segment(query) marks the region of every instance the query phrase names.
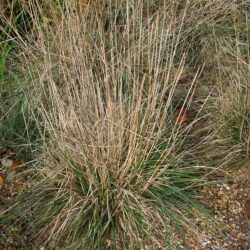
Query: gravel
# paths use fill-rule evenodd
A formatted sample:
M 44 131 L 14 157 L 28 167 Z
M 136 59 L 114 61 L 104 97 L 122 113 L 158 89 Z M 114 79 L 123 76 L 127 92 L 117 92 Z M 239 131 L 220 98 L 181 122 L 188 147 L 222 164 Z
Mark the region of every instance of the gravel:
M 250 250 L 250 215 L 246 207 L 249 202 L 249 185 L 237 176 L 244 176 L 241 172 L 233 174 L 235 175 L 234 180 L 229 183 L 219 184 L 215 185 L 212 187 L 204 187 L 202 191 L 202 202 L 210 209 L 216 225 L 211 229 L 206 227 L 198 217 L 196 220 L 196 224 L 202 229 L 196 234 L 188 231 L 183 243 L 190 245 L 190 249 L 197 250 Z

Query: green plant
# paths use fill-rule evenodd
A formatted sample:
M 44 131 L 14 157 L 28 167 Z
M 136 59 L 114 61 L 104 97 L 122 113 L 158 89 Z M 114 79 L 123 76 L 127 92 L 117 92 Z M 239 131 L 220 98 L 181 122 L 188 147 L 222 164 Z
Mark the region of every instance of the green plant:
M 37 117 L 34 119 L 35 105 L 35 101 L 32 99 L 34 95 L 30 92 L 29 86 L 30 80 L 25 68 L 20 60 L 20 56 L 18 54 L 18 44 L 16 43 L 19 38 L 23 42 L 28 29 L 30 29 L 31 25 L 26 12 L 21 7 L 17 1 L 13 1 L 11 6 L 4 8 L 3 14 L 0 18 L 0 36 L 1 40 L 0 49 L 0 116 L 0 148 L 11 148 L 22 158 L 31 159 L 31 146 L 38 136 L 38 132 L 35 125 Z M 4 3 L 4 7 L 8 4 Z

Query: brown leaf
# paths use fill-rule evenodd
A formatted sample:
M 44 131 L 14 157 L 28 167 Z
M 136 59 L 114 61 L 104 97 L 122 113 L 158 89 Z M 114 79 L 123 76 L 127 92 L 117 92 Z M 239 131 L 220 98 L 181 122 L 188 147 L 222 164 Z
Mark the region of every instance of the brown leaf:
M 14 169 L 15 169 L 23 167 L 25 164 L 19 161 L 13 161 L 12 165 L 10 166 Z
M 180 109 L 178 109 L 178 113 L 179 113 L 176 119 L 176 124 L 179 125 L 183 125 L 187 120 L 187 108 L 183 107 Z
M 0 175 L 0 188 L 1 190 L 4 184 L 4 177 Z

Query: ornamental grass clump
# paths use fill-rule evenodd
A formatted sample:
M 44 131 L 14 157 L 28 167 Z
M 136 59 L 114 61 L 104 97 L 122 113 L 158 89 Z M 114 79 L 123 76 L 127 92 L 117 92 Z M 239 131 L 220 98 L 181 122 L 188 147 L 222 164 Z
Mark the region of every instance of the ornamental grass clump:
M 39 126 L 39 131 L 43 136 L 42 153 L 39 157 L 40 163 L 35 185 L 23 196 L 27 201 L 18 203 L 18 209 L 28 215 L 31 231 L 39 233 L 49 247 L 62 246 L 71 249 L 103 249 L 108 246 L 119 249 L 135 249 L 149 245 L 156 248 L 164 243 L 171 245 L 174 239 L 173 233 L 179 234 L 187 230 L 197 232 L 192 219 L 195 216 L 207 215 L 205 210 L 195 199 L 197 187 L 205 183 L 210 168 L 198 165 L 190 145 L 197 146 L 193 141 L 189 144 L 191 127 L 200 119 L 196 117 L 190 122 L 179 117 L 191 106 L 197 78 L 202 66 L 197 69 L 184 98 L 178 98 L 180 81 L 189 66 L 186 62 L 186 48 L 182 38 L 184 21 L 187 14 L 187 9 L 180 10 L 172 3 L 162 2 L 160 5 L 142 1 L 126 1 L 103 4 L 96 2 L 86 4 L 70 1 L 61 5 L 49 2 L 40 8 L 34 1 L 29 7 L 34 28 L 28 41 L 21 41 L 33 81 L 32 90 L 39 93 L 40 103 L 37 109 L 42 121 Z
M 249 79 L 250 59 L 249 54 L 245 52 L 249 42 L 236 45 L 236 50 L 232 49 L 232 44 L 228 44 L 227 47 L 223 46 L 223 40 L 219 43 L 224 59 L 219 68 L 217 82 L 218 90 L 218 96 L 214 104 L 215 111 L 214 114 L 216 129 L 222 142 L 221 144 L 224 148 L 225 153 L 228 163 L 228 165 L 240 167 L 249 167 L 250 151 L 250 86 Z

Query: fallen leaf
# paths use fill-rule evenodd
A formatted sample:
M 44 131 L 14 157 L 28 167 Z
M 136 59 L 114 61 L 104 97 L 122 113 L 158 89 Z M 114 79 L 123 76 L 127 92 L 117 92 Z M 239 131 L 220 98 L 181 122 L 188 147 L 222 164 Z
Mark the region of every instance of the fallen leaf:
M 4 177 L 2 176 L 0 176 L 0 188 L 1 190 L 4 184 Z
M 182 107 L 181 109 L 178 109 L 178 113 L 179 113 L 176 119 L 176 124 L 179 125 L 183 125 L 187 120 L 187 108 Z
M 18 161 L 13 161 L 12 165 L 10 166 L 15 169 L 18 168 L 25 166 L 24 165 L 22 162 Z

